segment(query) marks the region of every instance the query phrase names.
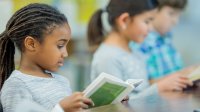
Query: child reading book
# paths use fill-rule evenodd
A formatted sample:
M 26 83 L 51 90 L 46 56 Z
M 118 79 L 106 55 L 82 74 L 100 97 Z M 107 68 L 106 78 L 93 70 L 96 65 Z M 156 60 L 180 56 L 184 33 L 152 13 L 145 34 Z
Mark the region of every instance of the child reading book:
M 154 19 L 151 24 L 152 24 L 154 30 L 150 32 L 145 40 L 142 44 L 137 45 L 137 43 L 132 42 L 131 41 L 130 46 L 133 50 L 133 51 L 138 50 L 146 57 L 146 65 L 148 76 L 150 80 L 155 80 L 161 78 L 165 76 L 183 69 L 183 61 L 179 53 L 174 46 L 172 41 L 173 37 L 171 30 L 178 22 L 182 11 L 183 11 L 187 4 L 187 0 L 158 0 L 159 2 L 159 6 L 158 11 L 155 16 Z
M 129 79 L 125 82 L 120 79 L 117 78 L 112 75 L 104 73 L 102 73 L 83 91 L 84 95 L 85 96 L 90 98 L 95 104 L 95 105 L 89 107 L 95 107 L 109 104 L 114 103 L 118 103 L 122 101 L 123 101 L 124 98 L 144 80 L 140 79 L 137 80 L 133 79 Z M 36 102 L 28 100 L 24 99 L 26 100 L 23 100 L 18 104 L 16 109 L 15 112 L 49 112 L 46 110 L 38 104 Z M 52 110 L 52 112 L 62 112 L 62 110 Z M 24 108 L 25 107 L 27 108 Z
M 45 4 L 34 3 L 26 6 L 17 11 L 11 18 L 8 22 L 5 30 L 0 36 L 0 69 L 1 95 L 0 97 L 4 112 L 14 112 L 16 105 L 20 103 L 24 99 L 38 103 L 41 106 L 45 108 L 48 112 L 56 109 L 65 111 L 70 112 L 74 112 L 93 104 L 91 100 L 85 97 L 83 93 L 81 92 L 72 93 L 68 80 L 62 76 L 52 73 L 53 72 L 57 71 L 59 67 L 63 66 L 64 59 L 68 54 L 66 50 L 66 47 L 71 37 L 71 32 L 70 27 L 65 16 L 57 10 L 50 6 Z M 21 54 L 21 58 L 20 62 L 19 69 L 15 70 L 14 58 L 15 50 L 15 45 L 20 50 Z
M 88 27 L 88 41 L 90 46 L 95 49 L 95 50 L 92 62 L 91 73 L 91 79 L 93 80 L 102 72 L 104 72 L 115 75 L 117 77 L 125 81 L 130 78 L 133 79 L 144 79 L 143 83 L 139 87 L 134 90 L 136 94 L 141 91 L 149 89 L 149 90 L 157 92 L 164 91 L 181 90 L 188 85 L 192 84 L 187 77 L 183 76 L 176 76 L 176 75 L 165 78 L 167 79 L 162 80 L 151 86 L 150 86 L 148 78 L 146 72 L 145 64 L 140 56 L 136 52 L 132 52 L 129 46 L 129 42 L 132 41 L 139 43 L 143 42 L 149 31 L 151 27 L 151 22 L 157 10 L 155 10 L 158 5 L 157 0 L 110 0 L 109 4 L 107 5 L 106 9 L 100 9 L 95 12 L 90 21 Z M 111 30 L 106 33 L 105 28 L 103 24 L 102 16 L 105 12 L 108 16 L 107 21 L 111 27 Z

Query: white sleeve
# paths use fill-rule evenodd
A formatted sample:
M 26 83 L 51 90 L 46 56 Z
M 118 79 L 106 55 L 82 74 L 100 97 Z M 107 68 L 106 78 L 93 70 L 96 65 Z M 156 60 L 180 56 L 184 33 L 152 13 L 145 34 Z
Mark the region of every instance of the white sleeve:
M 32 111 L 37 112 L 49 112 L 47 110 L 37 103 L 33 101 L 28 100 L 24 99 L 26 100 L 22 100 L 22 102 L 18 104 L 14 112 L 34 112 Z M 58 104 L 50 111 L 53 112 L 64 112 L 60 105 Z
M 24 99 L 24 100 L 21 101 L 16 107 L 15 111 L 13 112 L 49 112 L 47 110 L 37 103 L 33 101 Z
M 58 103 L 52 110 L 51 112 L 64 112 L 64 110 L 62 108 Z
M 1 92 L 1 103 L 3 107 L 4 112 L 14 112 L 15 109 L 18 104 L 20 104 L 23 99 L 26 99 L 31 101 L 32 100 L 32 96 L 28 89 L 27 88 L 24 83 L 18 80 L 13 80 L 13 82 L 8 84 L 5 84 L 2 89 Z

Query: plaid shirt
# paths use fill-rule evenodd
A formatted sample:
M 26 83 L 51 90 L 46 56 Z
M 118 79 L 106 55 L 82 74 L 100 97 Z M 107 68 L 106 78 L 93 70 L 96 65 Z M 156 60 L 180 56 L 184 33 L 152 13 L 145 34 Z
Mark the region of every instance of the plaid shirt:
M 155 32 L 151 32 L 146 39 L 141 45 L 138 45 L 132 42 L 130 44 L 131 49 L 134 50 L 138 50 L 144 55 L 146 59 L 147 69 L 149 79 L 154 79 L 159 78 L 173 72 L 181 69 L 182 67 L 183 69 L 183 63 L 179 53 L 177 52 L 172 43 L 172 38 L 171 33 L 166 34 L 168 35 L 162 36 Z

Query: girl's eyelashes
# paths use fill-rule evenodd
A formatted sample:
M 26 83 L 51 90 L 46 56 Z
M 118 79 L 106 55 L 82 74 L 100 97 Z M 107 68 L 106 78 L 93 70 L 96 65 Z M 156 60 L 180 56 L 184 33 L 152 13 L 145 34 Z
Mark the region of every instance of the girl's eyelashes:
M 169 15 L 172 16 L 175 14 L 173 12 L 169 12 Z
M 144 23 L 148 24 L 152 21 L 149 19 L 148 19 L 144 21 L 146 22 Z
M 62 39 L 57 42 L 57 47 L 60 49 L 66 47 L 67 47 L 67 45 L 69 41 L 69 40 Z
M 66 45 L 58 45 L 56 46 L 60 49 L 64 47 Z
M 145 23 L 148 24 L 152 21 L 153 21 L 154 18 L 149 18 L 145 20 Z
M 170 11 L 169 14 L 170 16 L 174 16 L 178 14 L 178 12 L 174 11 Z
M 149 20 L 145 20 L 145 23 L 148 24 L 149 24 L 150 21 Z

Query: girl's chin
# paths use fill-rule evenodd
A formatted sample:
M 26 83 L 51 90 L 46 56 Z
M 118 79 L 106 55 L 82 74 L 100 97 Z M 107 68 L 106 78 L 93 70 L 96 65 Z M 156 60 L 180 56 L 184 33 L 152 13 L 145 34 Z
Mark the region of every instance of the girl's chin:
M 143 43 L 145 39 L 145 37 L 142 37 L 136 41 L 134 42 L 141 44 L 139 43 Z
M 133 41 L 137 43 L 143 43 L 144 39 L 145 41 L 146 36 L 138 36 L 136 40 L 136 38 L 131 41 Z
M 50 70 L 47 71 L 53 72 L 57 72 L 59 69 L 59 67 L 55 68 L 53 68 Z

